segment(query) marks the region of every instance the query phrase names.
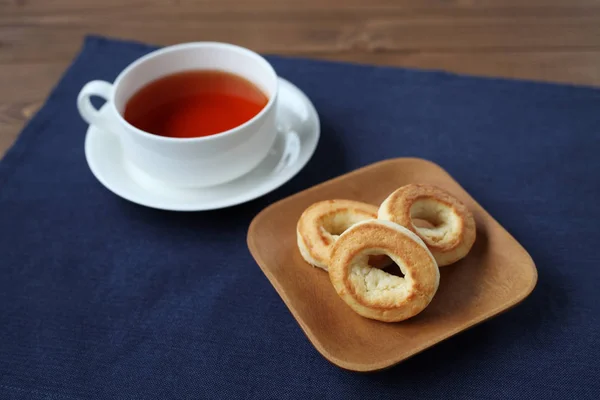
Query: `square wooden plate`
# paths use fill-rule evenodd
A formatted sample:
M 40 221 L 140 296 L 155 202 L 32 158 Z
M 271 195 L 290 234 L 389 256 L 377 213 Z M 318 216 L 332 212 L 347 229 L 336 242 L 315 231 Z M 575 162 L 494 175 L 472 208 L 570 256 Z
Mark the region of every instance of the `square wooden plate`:
M 264 273 L 283 300 L 315 348 L 327 359 L 337 366 L 354 371 L 374 371 L 391 366 L 449 337 L 467 329 L 508 309 L 523 300 L 533 289 L 537 280 L 537 272 L 533 260 L 521 245 L 496 221 L 441 167 L 426 160 L 411 158 L 399 158 L 376 163 L 341 176 L 298 193 L 271 205 L 259 213 L 250 224 L 247 240 L 250 251 Z M 396 323 L 385 323 L 363 318 L 350 309 L 336 294 L 325 271 L 309 266 L 302 258 L 296 245 L 296 223 L 303 210 L 316 201 L 338 198 L 351 199 L 379 205 L 394 189 L 409 183 L 431 183 L 447 190 L 465 203 L 473 213 L 477 224 L 477 239 L 470 253 L 462 260 L 452 265 L 441 268 L 440 287 L 433 300 L 425 310 L 411 319 Z

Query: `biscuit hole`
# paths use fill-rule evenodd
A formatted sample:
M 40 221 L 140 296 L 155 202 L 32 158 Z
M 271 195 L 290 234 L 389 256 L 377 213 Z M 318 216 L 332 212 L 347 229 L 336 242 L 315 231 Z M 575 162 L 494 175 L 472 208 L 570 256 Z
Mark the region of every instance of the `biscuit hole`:
M 415 227 L 420 228 L 425 228 L 434 229 L 443 226 L 446 222 L 446 218 L 444 218 L 445 210 L 442 205 L 431 199 L 422 199 L 414 202 L 411 207 L 410 212 L 412 222 Z
M 387 266 L 382 270 L 391 275 L 392 275 L 403 278 L 405 277 L 397 263 L 392 262 L 390 265 Z
M 349 228 L 350 227 L 336 226 L 328 229 L 329 228 L 325 228 L 326 231 L 333 236 L 340 236 L 343 232 Z
M 339 236 L 345 231 L 353 225 L 365 219 L 356 216 L 349 213 L 342 212 L 338 212 L 333 214 L 327 215 L 322 219 L 322 228 L 328 233 L 333 236 Z
M 389 265 L 393 263 L 393 262 L 387 255 L 383 254 L 375 254 L 369 256 L 368 265 L 374 268 L 382 269 Z
M 418 228 L 425 228 L 432 229 L 436 227 L 435 225 L 428 221 L 423 219 L 416 218 L 412 218 L 413 225 Z
M 380 254 L 378 253 L 369 255 L 368 263 L 370 267 L 380 269 L 388 274 L 404 278 L 404 274 L 402 272 L 400 268 L 390 257 L 385 254 Z

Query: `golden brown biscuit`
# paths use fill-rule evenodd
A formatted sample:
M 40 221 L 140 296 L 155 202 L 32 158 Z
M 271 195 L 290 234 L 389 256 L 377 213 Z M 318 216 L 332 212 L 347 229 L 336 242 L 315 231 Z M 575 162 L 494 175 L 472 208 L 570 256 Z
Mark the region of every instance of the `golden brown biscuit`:
M 409 184 L 398 189 L 388 196 L 381 205 L 378 214 L 379 219 L 391 221 L 406 227 L 419 236 L 425 243 L 435 258 L 439 267 L 454 263 L 467 255 L 476 239 L 476 228 L 473 215 L 465 205 L 453 196 L 441 189 L 432 185 L 416 184 Z M 430 223 L 432 227 L 416 227 L 412 219 L 421 219 Z
M 388 322 L 402 321 L 417 314 L 427 307 L 437 290 L 439 283 L 439 270 L 434 258 L 420 238 L 408 229 L 392 222 L 380 220 L 367 220 L 354 225 L 344 232 L 333 246 L 329 271 L 329 277 L 338 295 L 357 313 L 368 318 Z M 368 264 L 368 257 L 373 254 L 387 254 L 400 268 L 405 277 L 392 275 L 379 269 L 371 268 Z
M 377 218 L 377 207 L 373 205 L 351 200 L 336 199 L 318 202 L 308 207 L 302 214 L 297 223 L 297 244 L 302 257 L 311 265 L 327 270 L 332 246 L 340 234 L 354 224 L 364 220 Z M 387 264 L 381 257 L 374 262 L 380 266 Z

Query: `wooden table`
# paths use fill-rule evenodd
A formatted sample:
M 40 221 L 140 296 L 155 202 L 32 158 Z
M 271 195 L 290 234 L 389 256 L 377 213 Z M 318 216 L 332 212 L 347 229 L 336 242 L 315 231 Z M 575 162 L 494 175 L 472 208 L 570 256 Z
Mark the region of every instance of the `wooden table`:
M 600 85 L 600 0 L 0 0 L 0 157 L 12 143 L 26 122 L 42 104 L 51 88 L 79 49 L 85 34 L 92 33 L 164 45 L 187 41 L 212 40 L 233 42 L 263 52 L 377 64 L 441 69 L 479 75 L 513 77 L 562 82 Z

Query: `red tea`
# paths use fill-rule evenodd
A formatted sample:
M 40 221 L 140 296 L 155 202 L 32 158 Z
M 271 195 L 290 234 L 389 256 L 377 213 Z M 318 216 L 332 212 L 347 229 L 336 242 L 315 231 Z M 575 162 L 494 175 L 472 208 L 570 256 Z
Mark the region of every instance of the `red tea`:
M 135 93 L 126 104 L 124 115 L 125 120 L 139 129 L 157 135 L 179 138 L 188 138 L 214 135 L 236 127 L 251 119 L 263 109 L 268 102 L 268 98 L 257 86 L 240 76 L 222 71 L 208 70 L 195 70 L 168 75 L 148 84 Z

